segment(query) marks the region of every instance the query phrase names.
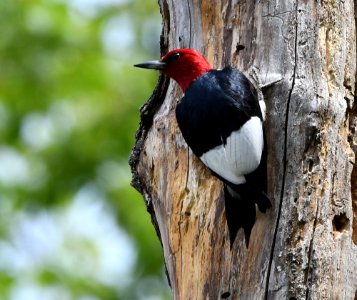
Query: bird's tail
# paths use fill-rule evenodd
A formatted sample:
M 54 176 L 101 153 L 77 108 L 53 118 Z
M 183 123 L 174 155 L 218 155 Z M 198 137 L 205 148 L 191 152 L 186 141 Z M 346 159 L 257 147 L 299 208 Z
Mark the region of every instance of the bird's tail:
M 225 203 L 225 208 L 227 223 L 229 231 L 231 249 L 239 229 L 243 228 L 245 236 L 246 245 L 248 249 L 251 231 L 255 222 L 256 214 L 256 209 L 255 204 L 257 204 L 260 211 L 265 213 L 267 209 L 271 207 L 271 203 L 266 194 L 262 191 L 255 191 L 246 184 L 234 185 L 224 185 Z

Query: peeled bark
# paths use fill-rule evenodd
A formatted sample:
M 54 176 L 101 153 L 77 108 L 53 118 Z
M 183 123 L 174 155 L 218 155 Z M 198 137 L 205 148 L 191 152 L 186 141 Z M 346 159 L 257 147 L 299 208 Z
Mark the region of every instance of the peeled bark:
M 268 193 L 274 207 L 265 214 L 259 213 L 251 234 L 249 248 L 245 247 L 243 231 L 240 230 L 231 251 L 225 217 L 222 185 L 189 150 L 180 133 L 175 118 L 175 107 L 182 94 L 177 84 L 161 76 L 153 95 L 142 109 L 142 121 L 137 136 L 137 141 L 130 160 L 133 173 L 133 184 L 143 195 L 162 243 L 167 271 L 175 299 L 357 299 L 357 168 L 355 164 L 355 155 L 357 148 L 357 109 L 354 100 L 356 64 L 356 49 L 354 3 L 350 0 L 341 1 L 287 0 L 276 1 L 192 0 L 187 1 L 159 0 L 163 19 L 162 52 L 177 48 L 191 47 L 200 50 L 216 69 L 231 63 L 248 75 L 253 68 L 260 76 L 267 108 L 266 128 L 268 149 Z

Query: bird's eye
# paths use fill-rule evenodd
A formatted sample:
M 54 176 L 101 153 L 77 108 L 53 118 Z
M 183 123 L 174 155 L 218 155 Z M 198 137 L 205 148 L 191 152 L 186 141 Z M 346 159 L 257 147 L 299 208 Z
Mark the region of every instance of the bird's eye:
M 167 63 L 170 63 L 179 59 L 181 55 L 179 54 L 181 53 L 175 52 L 165 59 L 166 64 Z
M 171 57 L 172 57 L 172 60 L 176 60 L 180 58 L 180 53 L 173 53 Z

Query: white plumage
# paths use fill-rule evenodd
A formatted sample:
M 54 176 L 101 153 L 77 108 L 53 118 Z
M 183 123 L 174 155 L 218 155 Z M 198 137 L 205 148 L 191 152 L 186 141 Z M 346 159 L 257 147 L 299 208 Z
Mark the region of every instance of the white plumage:
M 203 154 L 200 158 L 203 163 L 220 176 L 232 183 L 237 184 L 241 184 L 246 182 L 244 175 L 248 174 L 255 170 L 259 165 L 261 159 L 264 143 L 263 136 L 262 121 L 256 116 L 249 119 L 239 130 L 232 132 L 230 136 L 226 139 L 226 144 L 218 146 L 211 150 Z
M 262 115 L 263 121 L 265 121 L 266 117 L 266 105 L 264 101 L 265 100 L 260 100 L 259 103 Z

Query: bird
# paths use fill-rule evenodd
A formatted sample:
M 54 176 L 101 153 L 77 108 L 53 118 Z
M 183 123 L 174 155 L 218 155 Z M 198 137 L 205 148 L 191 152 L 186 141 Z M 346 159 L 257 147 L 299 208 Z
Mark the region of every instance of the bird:
M 256 204 L 260 211 L 264 213 L 272 206 L 267 193 L 267 149 L 264 128 L 265 105 L 263 101 L 259 101 L 256 88 L 242 72 L 231 66 L 227 66 L 220 70 L 214 69 L 201 53 L 197 50 L 189 48 L 181 48 L 170 51 L 159 60 L 136 64 L 135 67 L 158 70 L 176 81 L 184 94 L 176 107 L 176 119 L 184 140 L 192 151 L 212 173 L 216 177 L 223 182 L 225 210 L 231 249 L 236 238 L 239 229 L 243 228 L 247 249 L 249 246 L 250 235 L 256 219 Z

